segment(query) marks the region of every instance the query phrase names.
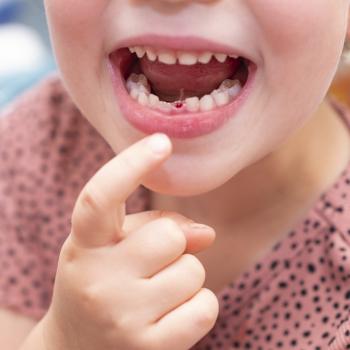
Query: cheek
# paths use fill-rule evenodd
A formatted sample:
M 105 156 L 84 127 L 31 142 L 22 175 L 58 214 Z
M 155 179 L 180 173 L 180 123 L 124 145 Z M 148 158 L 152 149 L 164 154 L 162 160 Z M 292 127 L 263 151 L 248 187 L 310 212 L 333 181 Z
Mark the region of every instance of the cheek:
M 53 45 L 58 57 L 71 50 L 79 50 L 86 51 L 98 43 L 100 44 L 103 33 L 103 14 L 108 1 L 94 0 L 89 1 L 83 0 L 45 0 L 45 6 Z
M 95 20 L 97 22 L 100 20 L 98 16 L 103 10 L 107 1 L 96 1 L 74 0 L 46 0 L 45 5 L 50 21 L 54 23 L 60 24 L 64 24 L 69 26 L 74 25 L 83 25 Z
M 268 44 L 276 50 L 282 52 L 289 51 L 293 48 L 304 48 L 308 47 L 310 51 L 317 43 L 329 44 L 328 40 L 335 36 L 335 42 L 344 28 L 343 27 L 346 10 L 346 2 L 339 0 L 292 0 L 247 0 L 250 8 L 260 26 L 262 38 L 260 39 L 268 38 Z
M 253 16 L 258 29 L 256 40 L 262 51 L 263 62 L 261 72 L 264 102 L 265 118 L 269 118 L 274 126 L 274 133 L 284 139 L 303 124 L 307 117 L 312 115 L 325 96 L 334 76 L 341 53 L 346 29 L 346 2 L 339 0 L 245 0 Z M 271 134 L 271 140 L 276 137 Z M 264 128 L 263 121 L 260 128 Z
M 310 93 L 310 104 L 317 94 L 318 99 L 327 89 L 335 73 L 342 49 L 346 28 L 346 19 L 347 1 L 337 0 L 247 0 L 248 5 L 255 18 L 260 30 L 258 39 L 264 51 L 266 81 L 274 93 L 282 93 L 280 86 L 288 86 L 289 92 L 300 99 L 300 86 L 304 87 L 304 91 Z

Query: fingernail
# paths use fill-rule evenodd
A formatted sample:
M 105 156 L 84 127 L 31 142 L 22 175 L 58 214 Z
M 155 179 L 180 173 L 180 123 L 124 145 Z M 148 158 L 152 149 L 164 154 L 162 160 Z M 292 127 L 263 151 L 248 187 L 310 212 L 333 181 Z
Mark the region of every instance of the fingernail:
M 171 146 L 171 142 L 168 136 L 162 133 L 157 133 L 152 135 L 148 141 L 148 144 L 153 153 L 160 155 L 167 153 Z
M 194 230 L 203 231 L 213 231 L 215 230 L 211 227 L 210 226 L 198 223 L 193 223 L 189 224 L 189 227 Z

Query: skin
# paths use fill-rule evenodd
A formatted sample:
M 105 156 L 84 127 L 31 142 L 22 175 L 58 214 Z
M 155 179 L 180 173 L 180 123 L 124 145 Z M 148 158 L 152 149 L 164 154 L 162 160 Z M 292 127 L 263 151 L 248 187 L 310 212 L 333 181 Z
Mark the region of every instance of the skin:
M 348 132 L 324 99 L 338 64 L 346 32 L 349 0 L 219 0 L 215 1 L 157 0 L 152 1 L 92 0 L 45 0 L 55 52 L 65 84 L 77 106 L 117 153 L 126 148 L 129 162 L 121 162 L 120 156 L 114 159 L 89 182 L 90 192 L 81 194 L 73 214 L 73 229 L 61 253 L 53 306 L 42 323 L 37 326 L 21 349 L 73 349 L 77 342 L 86 342 L 80 348 L 103 349 L 127 348 L 130 344 L 147 349 L 186 349 L 210 330 L 218 314 L 217 299 L 206 289 L 200 289 L 205 272 L 191 254 L 207 248 L 213 241 L 213 231 L 192 231 L 187 218 L 221 228 L 212 254 L 202 259 L 216 264 L 206 264 L 207 275 L 227 264 L 231 280 L 234 271 L 226 259 L 228 246 L 231 257 L 242 250 L 246 256 L 257 256 L 256 251 L 242 249 L 259 240 L 262 247 L 277 236 L 265 237 L 241 221 L 268 223 L 273 218 L 286 219 L 276 214 L 281 207 L 289 209 L 313 198 L 336 178 L 349 159 L 350 142 Z M 145 32 L 149 27 L 156 32 L 184 35 L 198 33 L 204 37 L 227 44 L 234 43 L 247 49 L 255 59 L 259 69 L 254 91 L 235 119 L 216 132 L 198 139 L 183 141 L 173 140 L 173 153 L 165 162 L 154 168 L 163 158 L 142 157 L 147 150 L 143 142 L 130 150 L 129 146 L 144 136 L 131 128 L 123 119 L 113 93 L 106 66 L 106 58 L 116 40 Z M 126 216 L 123 229 L 116 233 L 111 221 L 116 212 L 123 213 L 124 199 L 117 196 L 134 190 L 140 179 L 142 184 L 154 191 L 153 199 L 154 207 L 173 210 L 172 215 L 168 212 L 142 213 Z M 135 290 L 135 277 L 123 269 L 144 270 L 148 265 L 157 271 L 167 268 L 157 274 L 136 290 L 137 300 L 145 305 L 136 305 L 134 295 L 124 295 L 123 290 Z M 0 322 L 17 338 L 7 341 L 17 346 L 20 328 L 30 328 L 27 324 L 22 327 L 16 318 L 16 333 L 9 326 L 10 316 L 0 312 Z M 171 281 L 172 292 L 165 310 L 157 310 L 163 292 L 161 287 L 168 288 Z M 91 189 L 105 190 L 107 207 L 92 204 L 102 204 L 91 194 Z M 168 260 L 158 264 L 160 242 L 169 246 Z M 190 272 L 189 281 L 196 281 L 186 296 L 180 295 L 188 281 L 180 280 Z M 151 254 L 147 266 L 143 259 L 129 252 Z M 165 318 L 153 326 L 153 319 L 170 310 Z M 176 255 L 183 265 L 170 262 Z M 43 334 L 52 334 L 46 346 Z M 106 327 L 106 315 L 115 317 L 107 323 L 111 328 Z M 125 277 L 124 288 L 120 288 L 120 277 Z M 125 164 L 137 165 L 139 172 L 135 172 L 135 167 L 127 168 Z M 62 334 L 53 326 L 60 323 Z M 147 310 L 149 314 L 139 315 L 139 310 Z M 224 263 L 213 258 L 222 255 Z M 176 216 L 177 211 L 188 217 Z M 221 284 L 214 280 L 211 287 Z M 192 296 L 191 303 L 183 302 Z M 104 199 L 98 191 L 97 199 Z M 167 234 L 159 241 L 159 234 Z M 115 307 L 122 299 L 121 308 Z M 99 330 L 97 334 L 91 334 L 94 329 Z M 221 268 L 220 276 L 226 277 Z M 120 245 L 114 243 L 122 239 Z
M 87 2 L 83 0 L 45 0 L 54 51 L 66 86 L 74 101 L 88 120 L 117 153 L 145 136 L 130 126 L 122 116 L 114 94 L 107 68 L 107 58 L 117 41 L 133 35 L 144 34 L 151 27 L 153 33 L 186 35 L 199 33 L 203 37 L 229 45 L 233 43 L 249 52 L 259 68 L 254 89 L 238 115 L 214 133 L 190 140 L 173 140 L 173 153 L 167 161 L 143 179 L 143 185 L 152 190 L 153 207 L 178 212 L 199 222 L 204 222 L 220 230 L 222 236 L 235 230 L 237 241 L 246 234 L 241 221 L 250 217 L 254 223 L 261 222 L 261 214 L 269 211 L 282 203 L 290 210 L 296 202 L 315 197 L 340 171 L 348 155 L 338 151 L 345 145 L 344 132 L 338 123 L 332 120 L 337 118 L 324 100 L 337 69 L 348 27 L 349 0 L 262 0 L 172 1 L 168 0 L 148 1 L 96 0 Z M 324 140 L 336 140 L 341 132 L 343 143 L 332 144 Z M 334 157 L 338 158 L 331 167 L 325 163 Z M 325 158 L 321 165 L 315 159 L 321 155 Z M 269 236 L 264 243 L 273 239 Z M 251 233 L 249 240 L 255 239 Z M 326 136 L 320 139 L 320 133 Z

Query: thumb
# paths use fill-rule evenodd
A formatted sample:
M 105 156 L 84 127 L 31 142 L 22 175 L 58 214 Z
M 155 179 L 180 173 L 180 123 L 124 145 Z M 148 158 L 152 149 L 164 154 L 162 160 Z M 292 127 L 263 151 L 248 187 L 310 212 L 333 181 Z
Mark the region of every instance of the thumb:
M 193 253 L 191 254 L 197 253 L 206 249 L 211 245 L 212 245 L 215 239 L 216 235 L 215 230 L 211 227 L 203 224 L 195 223 L 191 223 L 193 224 L 183 226 L 184 233 L 187 239 L 186 253 Z
M 151 221 L 165 217 L 169 218 L 175 221 L 180 227 L 182 229 L 187 241 L 186 253 L 197 253 L 208 248 L 214 241 L 216 236 L 215 230 L 209 226 L 197 223 L 190 219 L 176 212 L 156 210 L 149 211 L 146 211 L 134 214 L 130 214 L 125 217 L 123 228 L 123 232 L 124 238 L 133 231 L 134 231 Z

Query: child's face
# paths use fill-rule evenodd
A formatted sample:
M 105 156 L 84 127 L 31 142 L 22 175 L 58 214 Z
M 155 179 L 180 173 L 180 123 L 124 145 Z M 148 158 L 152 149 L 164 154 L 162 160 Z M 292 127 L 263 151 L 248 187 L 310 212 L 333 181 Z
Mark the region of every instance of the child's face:
M 182 139 L 173 138 L 174 154 L 160 169 L 145 180 L 144 185 L 156 191 L 174 195 L 193 195 L 211 190 L 223 184 L 243 169 L 274 151 L 290 136 L 305 123 L 322 101 L 336 71 L 346 35 L 349 0 L 210 0 L 204 1 L 176 0 L 45 0 L 54 49 L 66 86 L 78 107 L 117 153 L 144 135 L 127 122 L 117 101 L 108 67 L 108 58 L 118 43 L 131 37 L 149 34 L 160 34 L 168 36 L 196 36 L 237 48 L 248 55 L 257 66 L 257 73 L 251 91 L 235 116 L 220 128 L 201 137 Z

